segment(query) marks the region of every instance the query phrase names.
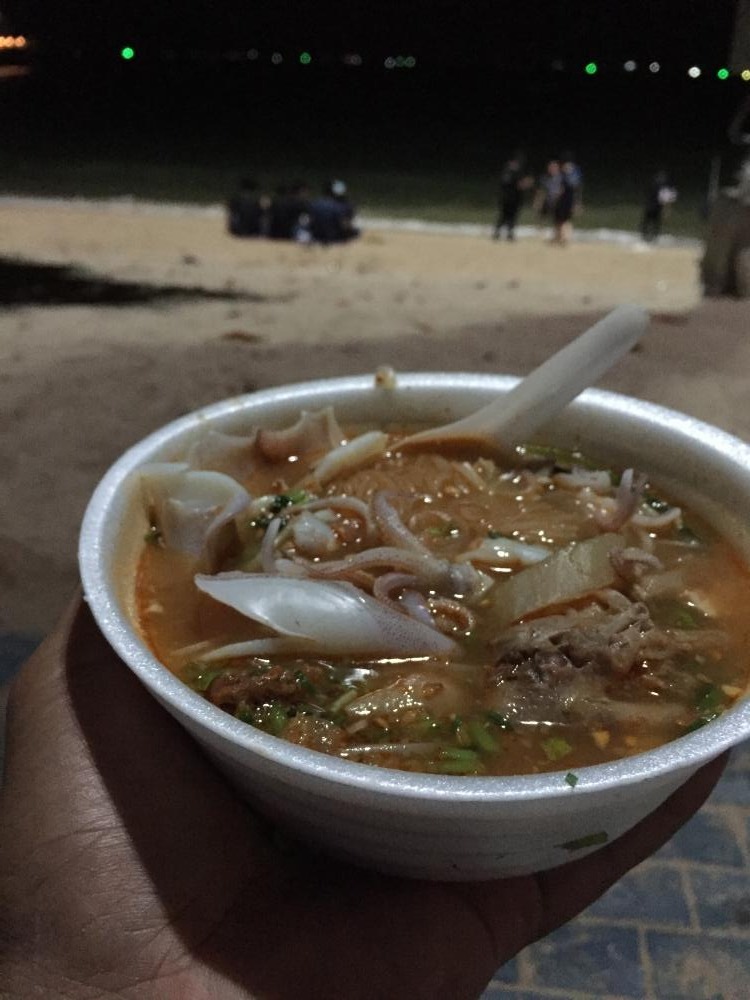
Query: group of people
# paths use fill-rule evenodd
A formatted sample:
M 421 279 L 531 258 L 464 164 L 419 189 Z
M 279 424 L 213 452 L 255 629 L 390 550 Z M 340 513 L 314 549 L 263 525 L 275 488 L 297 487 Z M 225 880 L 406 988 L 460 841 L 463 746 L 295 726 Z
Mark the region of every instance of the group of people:
M 319 243 L 324 245 L 347 242 L 360 235 L 355 223 L 355 209 L 349 198 L 346 184 L 340 180 L 327 181 L 319 196 L 314 196 L 308 184 L 301 180 L 278 186 L 272 195 L 265 193 L 256 179 L 246 178 L 241 181 L 238 191 L 229 199 L 227 207 L 227 227 L 231 235 L 239 237 L 263 237 L 272 239 L 293 241 L 303 244 Z
M 548 161 L 544 173 L 537 179 L 527 171 L 524 153 L 516 152 L 504 164 L 500 177 L 497 218 L 493 231 L 493 239 L 500 239 L 503 232 L 508 240 L 514 239 L 519 214 L 527 198 L 531 200 L 531 206 L 541 223 L 552 227 L 551 243 L 562 246 L 567 245 L 572 237 L 573 220 L 582 207 L 583 177 L 581 169 L 569 152 Z M 660 236 L 665 210 L 677 200 L 677 193 L 663 169 L 654 175 L 646 189 L 640 229 L 644 242 L 652 242 Z
M 525 154 L 517 152 L 503 165 L 500 180 L 498 216 L 493 232 L 493 239 L 500 239 L 503 230 L 508 241 L 514 239 L 518 216 L 526 198 L 532 195 L 532 206 L 541 221 L 552 225 L 552 242 L 559 245 L 566 245 L 572 236 L 572 219 L 582 205 L 582 172 L 570 153 L 564 153 L 561 157 L 549 160 L 542 176 L 537 179 L 526 170 Z

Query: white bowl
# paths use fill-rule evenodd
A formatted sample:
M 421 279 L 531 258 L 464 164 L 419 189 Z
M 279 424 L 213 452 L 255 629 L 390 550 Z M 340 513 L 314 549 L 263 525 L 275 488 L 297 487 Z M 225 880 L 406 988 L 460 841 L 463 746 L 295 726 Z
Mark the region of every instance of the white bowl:
M 418 878 L 468 880 L 521 874 L 553 867 L 594 850 L 604 836 L 614 840 L 654 809 L 703 764 L 750 735 L 750 701 L 746 698 L 708 726 L 659 748 L 616 762 L 576 769 L 578 783 L 571 789 L 560 772 L 514 777 L 463 777 L 401 772 L 340 760 L 278 739 L 229 716 L 183 684 L 156 660 L 140 636 L 133 612 L 134 571 L 146 526 L 134 472 L 148 462 L 179 459 L 188 441 L 207 424 L 240 433 L 251 425 L 286 426 L 297 418 L 300 410 L 334 405 L 340 421 L 438 424 L 468 413 L 517 384 L 514 377 L 467 374 L 401 374 L 395 388 L 376 387 L 373 377 L 348 377 L 275 388 L 219 402 L 173 422 L 131 448 L 108 471 L 89 502 L 81 531 L 79 558 L 85 594 L 97 622 L 116 652 L 164 707 L 193 735 L 216 765 L 249 802 L 297 836 L 346 860 L 386 872 Z M 677 412 L 612 393 L 588 389 L 538 438 L 553 445 L 574 446 L 612 466 L 636 465 L 672 495 L 694 506 L 750 558 L 750 447 L 726 433 Z

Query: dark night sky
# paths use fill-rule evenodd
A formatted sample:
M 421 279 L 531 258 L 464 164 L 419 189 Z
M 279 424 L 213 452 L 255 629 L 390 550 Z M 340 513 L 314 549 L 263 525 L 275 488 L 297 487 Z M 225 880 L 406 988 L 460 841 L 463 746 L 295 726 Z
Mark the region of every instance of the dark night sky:
M 55 47 L 116 45 L 222 47 L 275 46 L 340 51 L 353 50 L 375 54 L 412 52 L 427 61 L 442 62 L 523 64 L 555 59 L 621 60 L 627 58 L 722 64 L 727 58 L 736 0 L 493 0 L 243 0 L 181 0 L 55 0 L 0 0 L 0 6 L 13 30 L 26 32 Z

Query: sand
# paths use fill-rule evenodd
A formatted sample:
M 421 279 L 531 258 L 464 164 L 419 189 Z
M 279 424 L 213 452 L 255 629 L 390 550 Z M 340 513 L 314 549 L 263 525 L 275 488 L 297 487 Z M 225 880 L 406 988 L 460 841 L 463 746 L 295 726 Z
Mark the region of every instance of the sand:
M 75 550 L 82 511 L 98 478 L 123 449 L 166 421 L 211 400 L 264 386 L 328 375 L 373 371 L 380 362 L 401 369 L 527 372 L 618 301 L 640 301 L 653 311 L 653 327 L 641 347 L 599 382 L 604 386 L 672 405 L 750 439 L 750 411 L 745 402 L 750 367 L 750 304 L 728 301 L 699 302 L 696 249 L 577 244 L 561 250 L 533 238 L 510 245 L 475 236 L 378 230 L 347 247 L 325 249 L 230 239 L 216 213 L 29 201 L 0 204 L 0 258 L 80 266 L 103 280 L 201 289 L 236 298 L 174 298 L 147 305 L 25 305 L 0 309 L 0 631 L 37 634 L 49 628 L 76 583 Z

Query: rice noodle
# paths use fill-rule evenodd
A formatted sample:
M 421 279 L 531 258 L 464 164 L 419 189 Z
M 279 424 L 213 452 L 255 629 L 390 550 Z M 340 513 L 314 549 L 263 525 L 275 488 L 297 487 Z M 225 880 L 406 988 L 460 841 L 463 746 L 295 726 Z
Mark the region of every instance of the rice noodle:
M 387 544 L 403 548 L 429 558 L 433 558 L 428 548 L 415 537 L 404 524 L 389 499 L 392 494 L 382 490 L 375 493 L 372 499 L 372 512 L 383 541 Z
M 615 497 L 615 509 L 611 512 L 603 514 L 599 512 L 595 513 L 595 519 L 602 530 L 610 532 L 619 531 L 633 516 L 637 510 L 642 500 L 642 496 L 647 480 L 645 475 L 630 468 L 624 471 Z
M 271 574 L 276 572 L 274 553 L 275 544 L 283 523 L 281 518 L 277 517 L 272 519 L 265 531 L 260 551 L 260 560 L 263 572 Z
M 312 479 L 323 485 L 338 476 L 351 473 L 360 467 L 367 464 L 384 453 L 388 443 L 388 435 L 378 431 L 372 431 L 361 435 L 327 453 L 316 466 L 312 474 Z

